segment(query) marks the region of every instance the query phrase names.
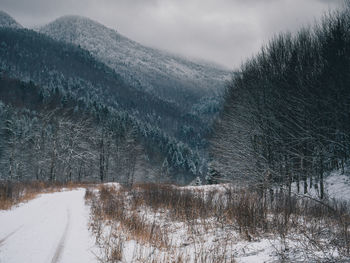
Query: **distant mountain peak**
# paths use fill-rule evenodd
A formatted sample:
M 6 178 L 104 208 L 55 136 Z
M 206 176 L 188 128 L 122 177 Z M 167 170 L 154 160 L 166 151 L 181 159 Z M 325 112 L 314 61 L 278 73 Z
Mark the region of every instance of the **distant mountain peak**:
M 89 43 L 95 39 L 97 41 L 96 37 L 100 36 L 101 32 L 103 32 L 103 37 L 98 40 L 104 42 L 109 42 L 108 38 L 112 37 L 114 39 L 121 36 L 114 30 L 106 27 L 100 23 L 96 21 L 89 18 L 77 15 L 65 15 L 44 26 L 39 29 L 40 32 L 50 36 L 55 39 L 68 42 L 79 45 L 83 43 Z M 88 47 L 84 47 L 87 49 L 91 52 Z M 96 49 L 95 52 L 99 52 Z
M 5 12 L 0 10 L 0 29 L 1 27 L 18 28 L 22 28 L 22 26 L 14 19 L 8 14 Z
M 98 22 L 86 17 L 78 15 L 66 15 L 58 18 L 49 24 L 65 23 L 69 23 L 73 25 L 80 25 L 78 24 L 82 22 L 85 23 L 98 24 L 102 26 L 103 26 L 102 24 L 98 23 Z
M 102 24 L 90 18 L 78 15 L 66 15 L 58 18 L 52 22 L 43 27 L 42 26 L 42 30 L 46 29 L 47 30 L 60 27 L 62 26 L 70 28 L 74 28 L 84 31 L 93 29 L 96 30 L 96 29 L 101 30 L 109 30 L 115 32 L 115 30 L 110 29 L 105 26 Z

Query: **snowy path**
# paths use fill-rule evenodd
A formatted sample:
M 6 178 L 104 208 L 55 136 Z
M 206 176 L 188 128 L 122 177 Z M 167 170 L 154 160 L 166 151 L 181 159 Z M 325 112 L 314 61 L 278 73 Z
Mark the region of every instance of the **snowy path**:
M 32 263 L 89 263 L 96 262 L 96 258 L 91 251 L 94 245 L 93 239 L 90 234 L 88 228 L 88 220 L 89 212 L 84 203 L 84 188 L 79 190 L 67 191 L 49 194 L 44 194 L 33 200 L 9 211 L 4 211 L 0 212 L 0 263 L 17 263 L 21 262 Z

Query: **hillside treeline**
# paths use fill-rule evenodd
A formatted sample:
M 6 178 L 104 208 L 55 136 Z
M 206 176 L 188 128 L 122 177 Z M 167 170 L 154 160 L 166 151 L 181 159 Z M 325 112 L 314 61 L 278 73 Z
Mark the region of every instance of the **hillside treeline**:
M 306 193 L 309 187 L 314 187 L 319 190 L 320 198 L 324 197 L 323 177 L 326 172 L 335 169 L 343 168 L 350 155 L 350 8 L 346 7 L 342 10 L 327 14 L 315 27 L 302 29 L 296 34 L 284 33 L 278 35 L 262 48 L 260 52 L 242 65 L 238 74 L 234 75 L 227 90 L 224 109 L 220 119 L 217 123 L 212 141 L 211 153 L 213 160 L 211 167 L 211 174 L 222 179 L 247 179 L 265 186 L 276 181 L 290 188 L 292 182 L 297 182 L 298 189 Z

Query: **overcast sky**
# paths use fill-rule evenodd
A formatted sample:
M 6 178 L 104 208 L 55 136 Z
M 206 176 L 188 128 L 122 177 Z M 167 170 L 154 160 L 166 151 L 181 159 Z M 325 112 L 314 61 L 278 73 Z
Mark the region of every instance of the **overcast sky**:
M 107 26 L 115 29 L 120 33 L 143 44 L 174 52 L 183 55 L 212 61 L 226 66 L 231 69 L 237 67 L 246 58 L 257 52 L 262 44 L 267 42 L 269 38 L 280 31 L 295 31 L 302 25 L 311 24 L 323 14 L 326 10 L 335 8 L 341 5 L 342 0 L 0 0 L 0 8 L 15 18 L 18 22 L 27 27 L 32 27 L 47 23 L 63 15 L 74 14 L 89 17 Z

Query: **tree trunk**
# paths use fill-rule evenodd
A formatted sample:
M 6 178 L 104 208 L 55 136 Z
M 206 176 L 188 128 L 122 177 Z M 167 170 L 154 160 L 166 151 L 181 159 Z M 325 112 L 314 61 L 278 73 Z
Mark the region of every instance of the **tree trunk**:
M 324 171 L 323 162 L 323 157 L 321 154 L 320 161 L 320 176 L 319 174 L 320 178 L 320 198 L 323 199 L 324 197 L 324 186 L 323 175 Z
M 304 187 L 304 194 L 307 194 L 308 192 L 307 176 L 306 174 L 305 174 L 303 175 L 304 179 L 303 177 L 304 181 L 303 179 L 304 183 L 303 181 Z
M 99 168 L 100 172 L 100 181 L 103 182 L 104 180 L 104 157 L 105 159 L 104 152 L 104 144 L 103 139 L 102 137 L 100 144 L 100 170 Z

